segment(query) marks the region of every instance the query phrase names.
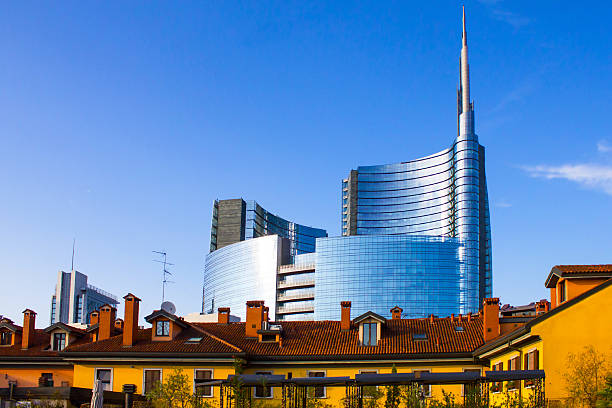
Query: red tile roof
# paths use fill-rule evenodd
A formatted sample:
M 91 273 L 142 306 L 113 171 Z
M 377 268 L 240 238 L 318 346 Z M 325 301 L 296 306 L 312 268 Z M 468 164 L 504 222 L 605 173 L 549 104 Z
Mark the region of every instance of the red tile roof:
M 612 273 L 612 264 L 601 264 L 599 265 L 558 265 L 554 267 L 566 274 L 579 273 L 595 273 L 608 272 Z
M 376 346 L 360 346 L 358 339 L 358 328 L 354 326 L 348 331 L 341 331 L 339 321 L 312 321 L 276 322 L 282 326 L 282 343 L 261 343 L 257 340 L 245 338 L 245 322 L 224 324 L 212 323 L 190 323 L 190 327 L 182 331 L 173 341 L 151 341 L 151 329 L 138 329 L 133 348 L 122 347 L 122 336 L 118 335 L 106 340 L 68 347 L 63 354 L 104 352 L 105 353 L 187 353 L 219 355 L 244 355 L 251 359 L 290 359 L 295 358 L 319 359 L 336 358 L 344 356 L 355 359 L 403 355 L 456 354 L 468 354 L 484 344 L 483 336 L 482 319 L 476 314 L 469 322 L 465 317 L 462 321 L 453 322 L 451 318 L 435 319 L 433 323 L 428 319 L 409 319 L 387 320 L 382 329 L 382 337 Z M 427 333 L 427 340 L 414 341 L 412 337 L 414 333 L 418 334 Z M 198 343 L 189 343 L 189 338 L 203 337 Z M 458 325 L 463 326 L 463 331 L 455 331 Z
M 52 357 L 57 356 L 57 352 L 48 350 L 50 343 L 50 335 L 41 329 L 36 329 L 33 334 L 33 337 L 30 342 L 31 346 L 26 350 L 22 350 L 20 341 L 13 346 L 0 346 L 0 356 L 5 357 Z

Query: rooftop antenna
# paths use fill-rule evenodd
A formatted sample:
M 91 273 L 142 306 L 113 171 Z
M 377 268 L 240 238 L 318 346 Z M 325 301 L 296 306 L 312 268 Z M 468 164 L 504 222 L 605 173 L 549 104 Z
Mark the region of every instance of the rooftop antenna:
M 165 299 L 165 288 L 168 283 L 175 283 L 167 279 L 168 275 L 172 276 L 172 273 L 167 270 L 167 266 L 174 266 L 174 264 L 167 262 L 167 253 L 163 251 L 151 251 L 162 256 L 163 256 L 163 260 L 153 260 L 154 262 L 163 263 L 162 282 L 162 303 Z
M 74 264 L 75 246 L 75 238 L 73 238 L 72 258 L 71 263 L 71 271 L 74 271 Z

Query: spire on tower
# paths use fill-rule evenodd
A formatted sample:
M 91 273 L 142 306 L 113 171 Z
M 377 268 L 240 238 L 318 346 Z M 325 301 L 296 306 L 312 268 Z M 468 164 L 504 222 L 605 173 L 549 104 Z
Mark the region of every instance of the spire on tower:
M 462 41 L 463 45 L 467 46 L 467 36 L 466 27 L 465 10 L 465 6 L 462 6 L 463 12 L 463 24 Z
M 465 8 L 463 8 L 463 31 L 462 38 L 461 61 L 461 85 L 462 103 L 462 107 L 461 111 L 464 113 L 470 111 L 470 95 L 469 72 L 467 38 L 465 18 Z

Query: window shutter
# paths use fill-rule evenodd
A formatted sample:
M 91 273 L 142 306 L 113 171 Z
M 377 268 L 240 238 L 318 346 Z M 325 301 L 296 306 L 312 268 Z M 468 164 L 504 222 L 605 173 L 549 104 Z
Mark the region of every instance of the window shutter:
M 512 359 L 508 360 L 508 370 L 512 370 L 512 360 L 510 360 Z
M 526 370 L 530 369 L 529 359 L 531 355 L 531 353 L 526 353 L 528 354 L 524 354 L 524 360 L 523 369 Z
M 533 354 L 534 356 L 534 369 L 539 369 L 539 352 L 538 350 L 534 350 Z

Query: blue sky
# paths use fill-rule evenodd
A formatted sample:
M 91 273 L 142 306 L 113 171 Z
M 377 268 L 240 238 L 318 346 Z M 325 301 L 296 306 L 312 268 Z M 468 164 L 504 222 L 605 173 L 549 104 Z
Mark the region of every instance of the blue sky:
M 167 250 L 176 277 L 167 292 L 181 314 L 200 310 L 203 259 L 208 247 L 212 200 L 241 197 L 258 200 L 267 209 L 299 223 L 326 228 L 334 236 L 340 232 L 340 182 L 352 167 L 408 160 L 441 151 L 452 143 L 456 130 L 455 106 L 460 44 L 461 3 L 453 1 L 409 2 L 180 2 L 65 2 L 49 4 L 23 1 L 4 5 L 0 18 L 0 188 L 0 267 L 3 291 L 0 312 L 20 322 L 23 308 L 37 310 L 42 325 L 47 325 L 50 299 L 59 269 L 70 269 L 72 238 L 76 237 L 76 268 L 89 275 L 90 283 L 122 296 L 130 290 L 143 299 L 143 314 L 159 306 L 161 295 L 160 265 L 153 262 L 152 250 Z M 521 304 L 548 296 L 542 283 L 555 263 L 611 263 L 612 197 L 612 26 L 612 9 L 606 1 L 579 8 L 574 1 L 467 1 L 472 93 L 476 112 L 476 130 L 486 151 L 493 240 L 494 293 L 505 303 Z

